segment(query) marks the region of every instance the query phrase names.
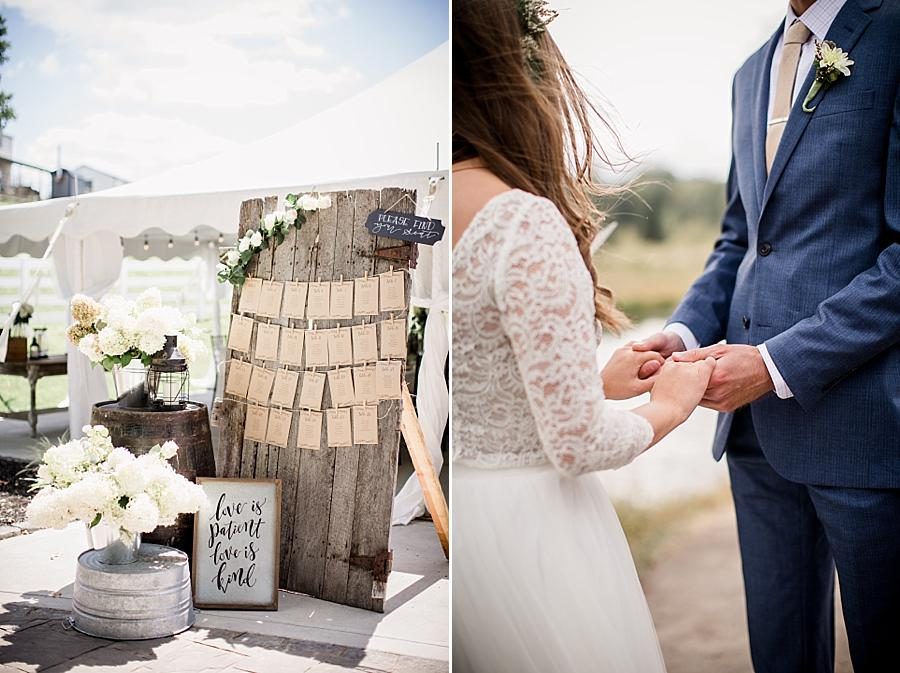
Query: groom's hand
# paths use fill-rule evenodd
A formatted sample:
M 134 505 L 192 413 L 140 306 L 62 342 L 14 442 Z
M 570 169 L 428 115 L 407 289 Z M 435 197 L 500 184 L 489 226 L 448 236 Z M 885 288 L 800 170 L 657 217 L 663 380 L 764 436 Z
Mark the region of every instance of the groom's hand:
M 655 352 L 666 359 L 676 352 L 684 351 L 685 345 L 681 337 L 673 332 L 658 332 L 641 341 L 633 343 L 631 346 L 634 351 L 641 352 Z M 640 379 L 645 379 L 655 374 L 658 370 L 654 361 L 650 361 L 643 364 L 638 375 Z
M 774 389 L 774 385 L 759 350 L 755 346 L 722 344 L 673 354 L 673 361 L 688 362 L 702 360 L 711 356 L 716 358 L 717 362 L 701 405 L 722 412 L 731 412 L 761 397 Z

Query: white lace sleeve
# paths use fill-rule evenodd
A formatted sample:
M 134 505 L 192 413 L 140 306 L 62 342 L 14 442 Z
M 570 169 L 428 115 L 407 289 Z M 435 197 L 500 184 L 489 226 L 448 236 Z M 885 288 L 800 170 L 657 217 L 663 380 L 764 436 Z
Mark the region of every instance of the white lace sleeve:
M 572 475 L 624 466 L 646 449 L 652 440 L 654 430 L 645 419 L 629 411 L 612 408 L 605 400 L 595 354 L 596 338 L 592 283 L 572 233 L 563 217 L 551 202 L 539 198 L 520 211 L 519 221 L 510 228 L 495 269 L 494 288 L 503 326 L 512 346 L 544 451 L 559 471 Z

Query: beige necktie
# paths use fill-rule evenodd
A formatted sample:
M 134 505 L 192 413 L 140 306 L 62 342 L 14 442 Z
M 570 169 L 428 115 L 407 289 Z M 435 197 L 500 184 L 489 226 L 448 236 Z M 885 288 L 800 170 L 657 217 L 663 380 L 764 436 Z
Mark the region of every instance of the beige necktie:
M 767 126 L 766 145 L 766 163 L 767 173 L 770 172 L 792 105 L 794 84 L 803 44 L 809 39 L 811 32 L 800 20 L 796 20 L 787 31 L 785 36 L 778 73 L 771 116 Z

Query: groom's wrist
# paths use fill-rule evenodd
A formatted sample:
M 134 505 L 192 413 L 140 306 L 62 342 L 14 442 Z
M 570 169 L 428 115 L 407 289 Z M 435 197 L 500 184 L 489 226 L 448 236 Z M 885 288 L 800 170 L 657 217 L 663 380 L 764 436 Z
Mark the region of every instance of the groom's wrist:
M 774 385 L 776 395 L 781 399 L 789 399 L 794 397 L 793 393 L 776 366 L 773 359 L 769 353 L 765 343 L 757 346 Z
M 678 322 L 674 322 L 669 324 L 664 328 L 663 332 L 677 336 L 681 340 L 682 344 L 683 350 L 692 350 L 698 348 L 700 345 L 691 329 L 683 323 Z

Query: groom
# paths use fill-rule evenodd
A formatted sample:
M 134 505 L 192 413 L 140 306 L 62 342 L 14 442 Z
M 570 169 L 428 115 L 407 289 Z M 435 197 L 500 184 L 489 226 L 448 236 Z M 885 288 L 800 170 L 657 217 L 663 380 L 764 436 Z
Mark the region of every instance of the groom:
M 714 355 L 718 363 L 703 404 L 720 412 L 713 453 L 717 460 L 727 451 L 742 556 L 752 657 L 756 673 L 832 673 L 834 657 L 833 577 L 836 566 L 855 673 L 900 671 L 900 88 L 900 0 L 791 0 L 786 19 L 767 43 L 740 68 L 733 83 L 732 159 L 722 231 L 703 273 L 683 299 L 666 330 L 635 346 L 687 361 Z M 849 76 L 840 72 L 804 106 L 818 70 L 816 44 L 827 39 L 850 55 Z

